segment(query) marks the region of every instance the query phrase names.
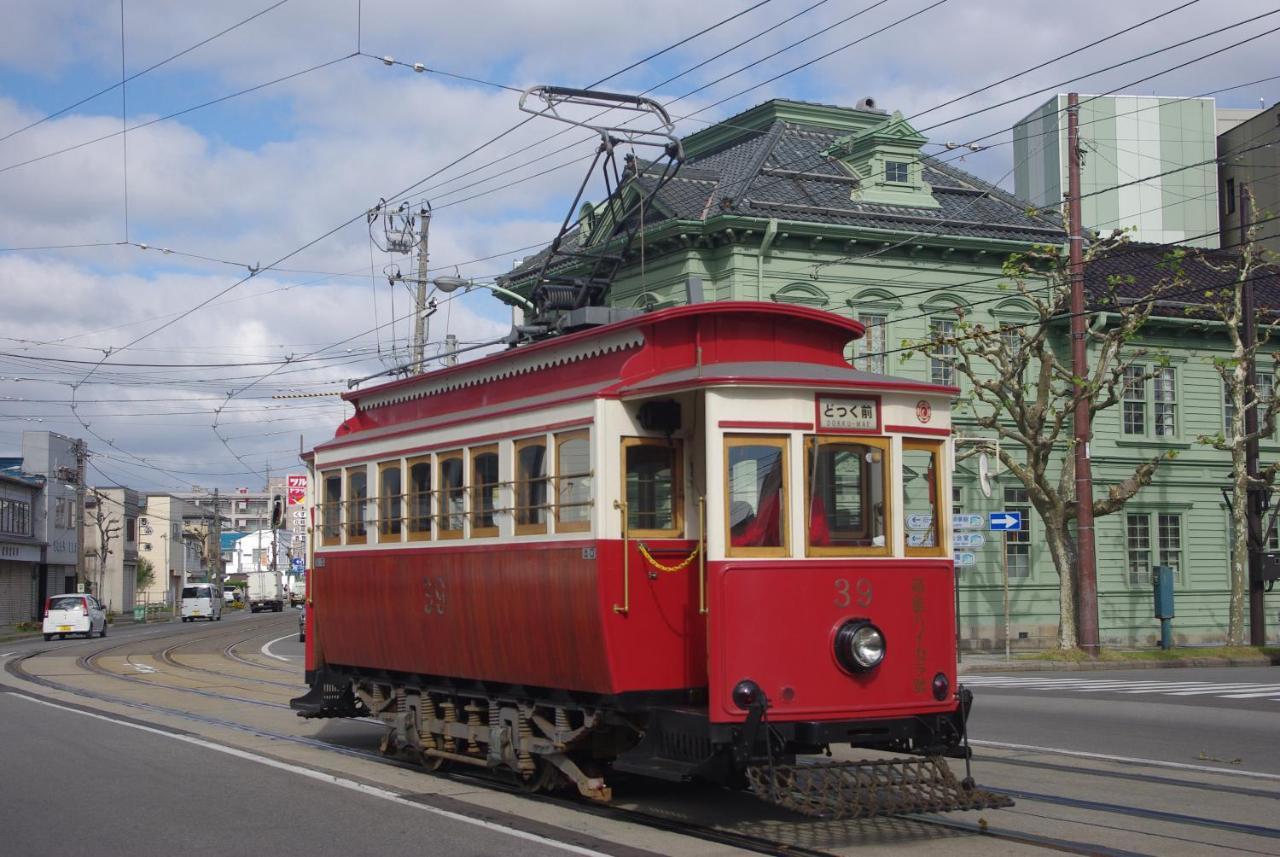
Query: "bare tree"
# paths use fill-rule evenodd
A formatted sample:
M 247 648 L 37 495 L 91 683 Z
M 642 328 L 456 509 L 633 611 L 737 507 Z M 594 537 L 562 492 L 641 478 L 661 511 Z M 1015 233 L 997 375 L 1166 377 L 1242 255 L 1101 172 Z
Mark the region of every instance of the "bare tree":
M 92 517 L 92 522 L 98 532 L 97 547 L 94 553 L 97 560 L 96 567 L 96 580 L 95 594 L 100 596 L 105 580 L 106 559 L 114 552 L 111 548 L 111 543 L 121 534 L 121 523 L 119 517 L 107 513 L 105 507 L 108 497 L 95 489 L 89 488 L 89 492 L 95 497 L 95 502 Z
M 952 332 L 937 331 L 913 349 L 951 362 L 964 381 L 963 398 L 956 411 L 961 418 L 970 410 L 976 426 L 994 434 L 1000 441 L 971 445 L 962 457 L 991 451 L 1023 485 L 1044 527 L 1046 543 L 1059 578 L 1060 620 L 1058 643 L 1064 650 L 1077 648 L 1077 563 L 1073 413 L 1078 400 L 1088 401 L 1091 417 L 1121 402 L 1126 385 L 1144 384 L 1159 374 L 1165 358 L 1135 343 L 1167 281 L 1145 299 L 1122 298 L 1121 290 L 1133 277 L 1116 277 L 1089 295 L 1090 312 L 1106 312 L 1105 323 L 1089 326 L 1090 371 L 1077 391 L 1065 329 L 1070 317 L 1070 277 L 1059 247 L 1049 246 L 1009 257 L 1003 269 L 1012 289 L 1035 311 L 1031 322 L 989 325 L 970 319 L 962 309 Z M 1174 453 L 1161 452 L 1137 463 L 1125 478 L 1107 487 L 1105 495 L 1093 499 L 1093 515 L 1098 518 L 1119 511 L 1142 487 L 1149 485 L 1160 464 Z M 1095 241 L 1086 254 L 1086 263 L 1124 246 L 1123 234 L 1117 233 Z
M 1234 499 L 1231 505 L 1231 553 L 1228 616 L 1228 645 L 1245 646 L 1245 611 L 1249 587 L 1248 562 L 1251 542 L 1260 547 L 1275 521 L 1275 509 L 1262 532 L 1248 532 L 1248 492 L 1268 489 L 1274 484 L 1279 463 L 1274 462 L 1251 476 L 1246 462 L 1249 442 L 1271 437 L 1275 433 L 1277 402 L 1272 385 L 1248 387 L 1247 366 L 1267 351 L 1273 330 L 1266 322 L 1274 322 L 1274 312 L 1254 310 L 1254 319 L 1248 320 L 1243 291 L 1259 278 L 1264 267 L 1263 253 L 1255 243 L 1256 227 L 1247 228 L 1240 255 L 1229 263 L 1215 263 L 1199 255 L 1197 261 L 1225 276 L 1223 286 L 1206 289 L 1196 297 L 1201 306 L 1188 308 L 1188 315 L 1211 316 L 1220 321 L 1230 349 L 1229 356 L 1212 358 L 1212 363 L 1223 382 L 1226 401 L 1230 403 L 1230 425 L 1215 435 L 1201 435 L 1198 440 L 1230 455 Z M 1179 253 L 1172 266 L 1180 282 L 1188 282 L 1185 253 Z M 1243 327 L 1252 320 L 1258 333 L 1252 345 L 1246 342 Z M 1251 410 L 1257 413 L 1256 429 L 1246 432 L 1246 418 Z M 1279 356 L 1271 354 L 1273 378 Z

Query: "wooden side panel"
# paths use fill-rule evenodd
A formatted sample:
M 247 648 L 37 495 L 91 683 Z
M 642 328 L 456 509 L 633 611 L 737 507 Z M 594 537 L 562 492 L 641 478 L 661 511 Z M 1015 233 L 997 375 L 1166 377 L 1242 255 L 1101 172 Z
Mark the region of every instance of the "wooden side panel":
M 954 699 L 935 701 L 931 689 L 933 676 L 941 671 L 956 688 L 955 628 L 952 562 L 948 559 L 905 560 L 717 562 L 711 570 L 710 718 L 714 722 L 741 722 L 747 714 L 731 702 L 732 687 L 744 678 L 757 682 L 770 699 L 769 719 L 834 720 L 911 715 L 955 709 Z M 851 674 L 841 669 L 834 655 L 834 634 L 848 619 L 868 619 L 882 630 L 887 645 L 884 661 L 870 672 Z
M 448 549 L 390 550 L 324 555 L 324 566 L 313 571 L 320 579 L 315 606 L 316 636 L 328 663 L 603 693 L 615 692 L 605 648 L 597 587 L 597 561 L 583 558 L 584 542 Z

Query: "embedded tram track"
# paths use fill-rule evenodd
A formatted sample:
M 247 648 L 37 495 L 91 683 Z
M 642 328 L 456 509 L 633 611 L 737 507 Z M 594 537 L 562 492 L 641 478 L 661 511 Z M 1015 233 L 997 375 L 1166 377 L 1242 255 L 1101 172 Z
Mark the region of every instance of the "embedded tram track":
M 761 828 L 769 833 L 729 829 L 636 806 L 602 805 L 554 794 L 527 794 L 516 784 L 480 772 L 449 770 L 434 772 L 435 776 L 520 796 L 525 799 L 757 853 L 811 857 L 828 857 L 851 847 L 875 841 L 976 836 L 1062 853 L 1127 857 L 1158 852 L 1129 850 L 1094 842 L 1039 834 L 988 823 L 938 816 L 905 815 L 860 821 L 812 819 L 769 807 L 772 817 Z M 41 649 L 6 661 L 5 671 L 14 677 L 42 687 L 101 702 L 119 705 L 145 714 L 167 716 L 333 754 L 426 774 L 417 763 L 333 740 L 292 734 L 183 708 L 132 699 L 113 693 L 84 688 L 27 670 L 27 662 L 53 652 Z M 1184 828 L 1222 831 L 1272 842 L 1280 838 L 1280 829 L 1149 809 L 1137 806 L 995 787 L 1021 801 L 1014 814 L 1035 818 L 1034 805 L 1065 807 L 1088 812 L 1164 823 Z M 279 710 L 287 705 L 210 690 L 179 687 L 109 670 L 96 661 L 143 641 L 126 639 L 78 656 L 75 663 L 87 672 L 129 684 Z M 993 758 L 983 760 L 988 767 L 1007 762 L 1023 767 L 1066 768 L 1082 774 L 1151 782 L 1176 788 L 1206 788 L 1200 784 L 1171 777 L 1096 770 L 1081 766 Z M 210 642 L 206 636 L 163 646 L 158 659 L 177 668 L 270 686 L 285 686 L 285 682 L 258 679 L 187 664 L 175 655 L 184 646 Z M 222 647 L 223 657 L 265 670 L 286 671 L 232 656 L 235 648 L 275 630 L 234 639 Z M 1143 831 L 1143 835 L 1212 847 L 1215 843 L 1188 837 Z M 1235 789 L 1247 796 L 1280 799 L 1280 794 L 1258 789 Z M 181 632 L 147 638 L 146 643 L 164 643 Z M 1111 831 L 1117 827 L 1090 822 L 1090 829 Z M 1243 853 L 1276 853 L 1272 850 L 1236 848 Z M 403 795 L 410 800 L 422 798 L 412 792 Z

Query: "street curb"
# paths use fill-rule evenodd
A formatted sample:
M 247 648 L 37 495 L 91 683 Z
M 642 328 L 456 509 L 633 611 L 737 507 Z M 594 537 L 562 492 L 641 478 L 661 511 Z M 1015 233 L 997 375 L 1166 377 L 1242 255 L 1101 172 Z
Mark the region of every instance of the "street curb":
M 1177 660 L 1161 661 L 1095 661 L 1083 662 L 1071 661 L 1021 660 L 971 664 L 962 662 L 958 668 L 958 675 L 993 673 L 1044 671 L 1084 672 L 1093 671 L 1146 669 L 1170 669 L 1200 667 L 1259 667 L 1276 665 L 1277 659 L 1261 656 L 1246 658 L 1235 658 L 1191 657 Z

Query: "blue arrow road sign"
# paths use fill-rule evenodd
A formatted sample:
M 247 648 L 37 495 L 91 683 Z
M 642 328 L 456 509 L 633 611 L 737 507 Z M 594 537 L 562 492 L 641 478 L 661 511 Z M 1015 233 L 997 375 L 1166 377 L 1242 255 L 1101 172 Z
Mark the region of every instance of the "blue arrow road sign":
M 300 573 L 303 571 L 305 566 L 303 557 L 293 557 L 291 562 L 294 573 Z
M 988 530 L 993 531 L 1020 531 L 1022 527 L 1022 513 L 1017 511 L 988 512 Z

